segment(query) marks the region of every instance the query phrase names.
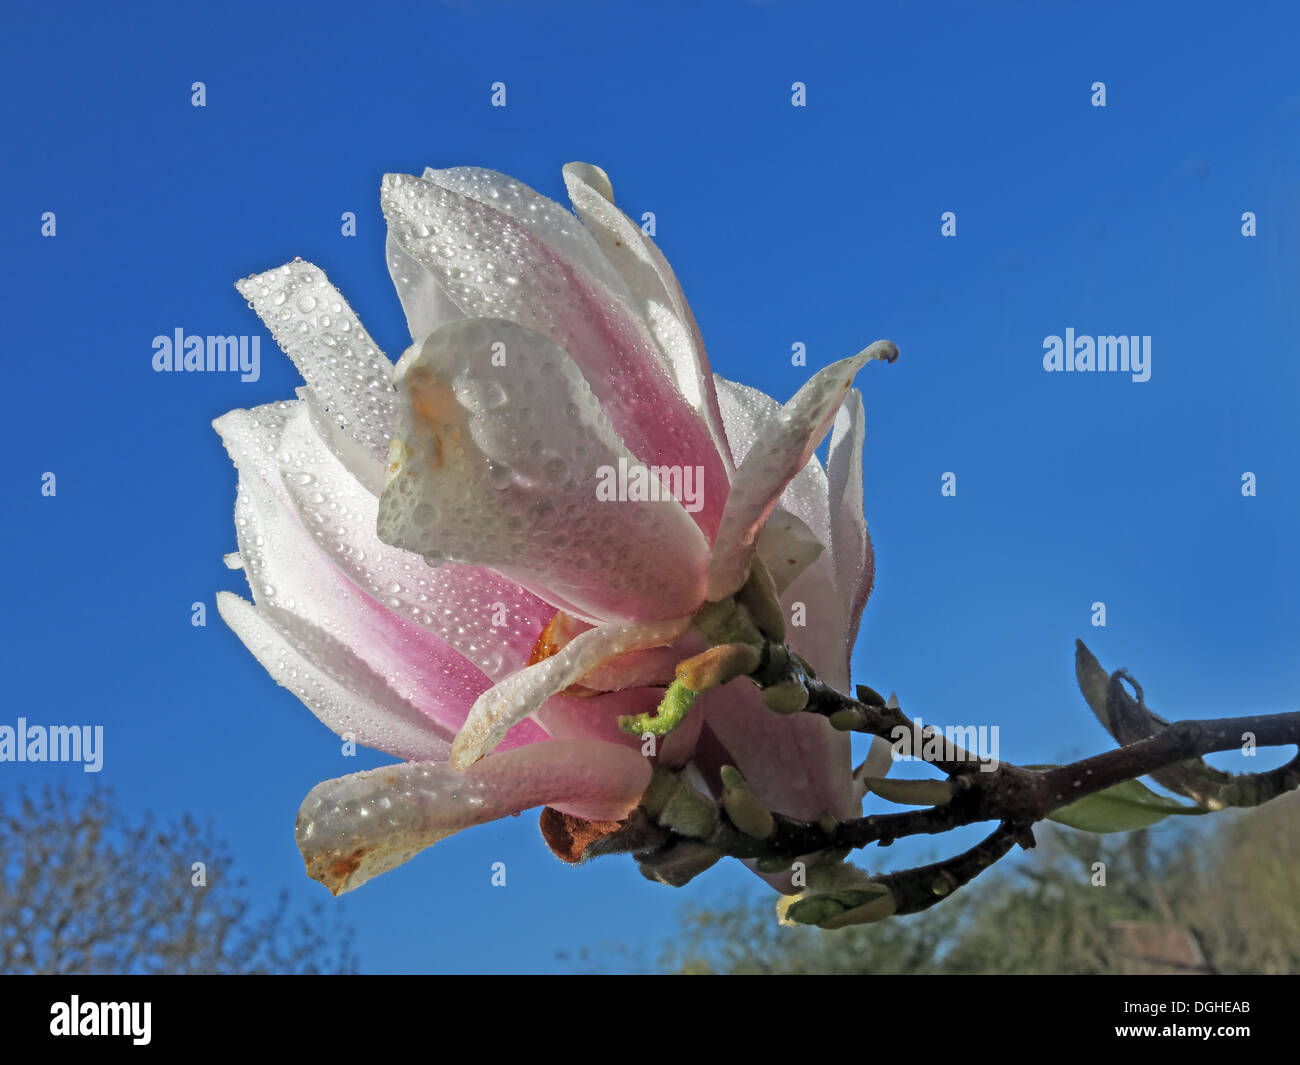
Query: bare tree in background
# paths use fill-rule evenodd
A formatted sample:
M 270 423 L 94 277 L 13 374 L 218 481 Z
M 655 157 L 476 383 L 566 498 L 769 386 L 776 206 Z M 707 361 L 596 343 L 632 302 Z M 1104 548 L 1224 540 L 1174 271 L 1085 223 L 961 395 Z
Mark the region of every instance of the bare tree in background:
M 285 891 L 265 913 L 255 913 L 244 880 L 231 877 L 231 858 L 225 846 L 187 815 L 174 825 L 158 826 L 150 814 L 134 822 L 115 806 L 111 793 L 103 790 L 72 798 L 65 791 L 46 789 L 39 797 L 23 793 L 0 804 L 0 973 L 86 974 L 105 973 L 314 973 L 355 971 L 350 932 L 316 906 L 305 913 L 292 913 Z

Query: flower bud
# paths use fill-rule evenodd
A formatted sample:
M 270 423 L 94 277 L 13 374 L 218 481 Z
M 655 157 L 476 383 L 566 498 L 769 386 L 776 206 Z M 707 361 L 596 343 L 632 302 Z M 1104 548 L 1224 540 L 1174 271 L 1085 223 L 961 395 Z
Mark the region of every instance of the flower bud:
M 729 643 L 711 648 L 678 664 L 675 670 L 676 678 L 689 689 L 700 693 L 722 685 L 738 677 L 753 673 L 759 666 L 762 652 L 756 647 L 743 643 Z
M 779 714 L 792 714 L 802 711 L 807 705 L 810 696 L 803 684 L 796 680 L 789 680 L 764 688 L 762 694 L 764 704 L 770 709 Z
M 756 555 L 753 560 L 749 578 L 736 594 L 735 599 L 748 610 L 758 628 L 773 641 L 784 641 L 786 634 L 785 618 L 772 576 L 763 561 Z
M 852 707 L 846 707 L 830 715 L 828 719 L 831 726 L 840 731 L 850 731 L 860 728 L 865 724 L 866 718 L 859 709 Z
M 894 779 L 879 777 L 863 777 L 869 790 L 890 802 L 905 805 L 938 806 L 943 805 L 950 801 L 954 792 L 953 782 L 946 780 Z
M 860 924 L 874 923 L 893 915 L 897 909 L 897 901 L 893 894 L 886 889 L 885 893 L 861 905 L 843 912 L 827 920 L 820 922 L 819 927 L 829 930 Z
M 742 775 L 733 766 L 723 766 L 721 775 L 724 786 L 721 797 L 722 805 L 733 824 L 742 832 L 756 839 L 765 840 L 775 832 L 775 822 L 771 813 L 747 786 Z
M 859 684 L 856 688 L 857 696 L 858 700 L 866 705 L 874 707 L 883 708 L 887 706 L 885 697 L 881 695 L 873 689 L 866 685 Z
M 648 856 L 638 858 L 638 868 L 647 879 L 675 887 L 681 887 L 716 863 L 722 856 L 720 851 L 694 840 L 681 839 L 664 849 Z
M 664 806 L 658 817 L 658 823 L 683 836 L 701 838 L 708 836 L 717 826 L 720 816 L 717 804 L 679 777 L 678 786 Z

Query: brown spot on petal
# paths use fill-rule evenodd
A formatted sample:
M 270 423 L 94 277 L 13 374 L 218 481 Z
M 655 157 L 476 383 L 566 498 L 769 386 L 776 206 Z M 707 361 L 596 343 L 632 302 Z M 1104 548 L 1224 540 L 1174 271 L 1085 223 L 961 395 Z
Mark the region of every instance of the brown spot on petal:
M 418 423 L 422 424 L 432 437 L 433 449 L 432 463 L 435 468 L 441 468 L 443 461 L 443 445 L 440 431 L 459 436 L 458 427 L 465 419 L 465 412 L 460 406 L 450 385 L 428 369 L 420 369 L 410 375 L 407 386 L 411 402 L 412 411 Z
M 587 821 L 546 806 L 541 813 L 539 827 L 545 841 L 554 854 L 567 863 L 576 864 L 581 862 L 587 849 L 601 840 L 619 831 L 626 825 L 626 821 Z
M 349 880 L 361 867 L 362 863 L 368 852 L 367 848 L 362 847 L 348 854 L 341 854 L 329 859 L 322 869 L 319 863 L 309 863 L 308 874 L 326 886 L 336 897 Z

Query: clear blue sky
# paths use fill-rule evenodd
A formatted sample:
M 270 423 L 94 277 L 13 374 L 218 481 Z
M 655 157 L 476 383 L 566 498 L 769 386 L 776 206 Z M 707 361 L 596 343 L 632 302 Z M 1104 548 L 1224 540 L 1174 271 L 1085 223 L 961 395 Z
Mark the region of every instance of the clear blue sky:
M 854 659 L 855 679 L 891 691 L 924 720 L 1001 725 L 1001 757 L 1030 763 L 1080 755 L 1106 745 L 1071 680 L 1073 639 L 1085 637 L 1107 667 L 1131 667 L 1156 711 L 1179 717 L 1294 709 L 1300 692 L 1300 624 L 1297 250 L 1300 246 L 1300 90 L 1293 5 L 628 3 L 23 6 L 8 13 L 0 100 L 8 149 L 0 178 L 8 411 L 3 423 L 7 624 L 0 644 L 7 696 L 0 720 L 104 724 L 104 772 L 129 810 L 211 817 L 259 899 L 324 895 L 304 874 L 291 832 L 298 803 L 314 783 L 386 758 L 340 759 L 338 740 L 268 676 L 215 615 L 215 591 L 247 589 L 220 561 L 233 542 L 234 471 L 208 423 L 226 410 L 290 397 L 300 379 L 264 333 L 261 380 L 151 371 L 154 335 L 262 332 L 232 282 L 300 255 L 324 268 L 391 356 L 406 346 L 405 323 L 384 267 L 380 174 L 466 164 L 500 169 L 562 200 L 561 164 L 579 158 L 605 167 L 625 210 L 656 212 L 659 243 L 681 277 L 717 371 L 787 399 L 812 369 L 890 336 L 904 357 L 861 376 L 867 412 L 866 501 L 879 570 Z M 707 903 L 753 878 L 722 866 L 680 892 L 648 883 L 622 858 L 571 870 L 545 851 L 532 813 L 456 837 L 341 901 L 367 971 L 568 970 L 556 953 L 616 940 L 655 954 L 687 898 Z M 1152 336 L 1152 379 L 1043 372 L 1043 339 L 1074 331 Z M 78 767 L 0 765 L 0 793 L 20 782 L 90 783 Z M 789 365 L 793 342 L 807 344 L 809 370 Z M 488 885 L 495 860 L 508 862 L 508 887 Z M 494 81 L 507 83 L 507 108 L 488 106 Z M 1106 602 L 1107 628 L 1090 626 L 1091 603 Z M 791 107 L 792 82 L 807 83 L 807 108 Z M 341 212 L 356 212 L 357 236 L 340 236 Z M 192 82 L 206 82 L 207 107 L 190 106 Z M 956 212 L 957 236 L 940 237 L 942 212 Z M 1092 82 L 1106 82 L 1107 107 L 1091 107 Z M 1242 212 L 1256 212 L 1258 236 L 1241 236 Z M 57 213 L 57 237 L 40 236 L 44 211 Z M 208 626 L 191 626 L 193 602 L 208 604 Z M 57 473 L 57 497 L 40 495 L 43 472 Z M 1257 497 L 1241 496 L 1244 471 L 1258 476 Z M 946 471 L 957 473 L 957 497 L 939 494 Z

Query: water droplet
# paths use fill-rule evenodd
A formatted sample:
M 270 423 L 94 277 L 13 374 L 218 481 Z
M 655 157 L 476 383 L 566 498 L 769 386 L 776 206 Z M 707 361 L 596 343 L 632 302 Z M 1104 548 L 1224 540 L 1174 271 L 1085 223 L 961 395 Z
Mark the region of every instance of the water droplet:
M 555 529 L 558 523 L 558 515 L 554 508 L 547 504 L 542 504 L 534 510 L 533 521 L 534 527 L 540 531 L 549 531 Z
M 480 396 L 481 403 L 488 409 L 495 409 L 500 407 L 508 401 L 508 394 L 500 384 L 494 381 L 484 382 Z

